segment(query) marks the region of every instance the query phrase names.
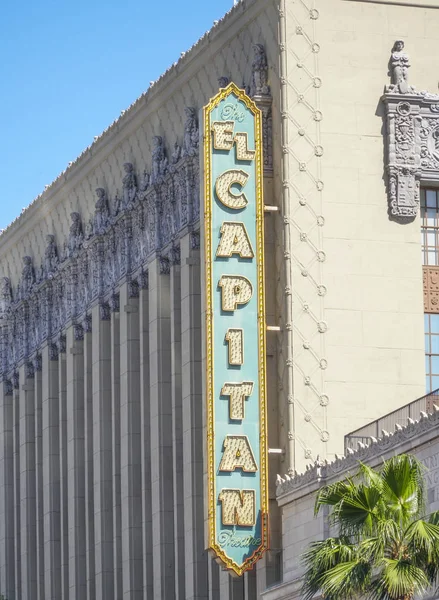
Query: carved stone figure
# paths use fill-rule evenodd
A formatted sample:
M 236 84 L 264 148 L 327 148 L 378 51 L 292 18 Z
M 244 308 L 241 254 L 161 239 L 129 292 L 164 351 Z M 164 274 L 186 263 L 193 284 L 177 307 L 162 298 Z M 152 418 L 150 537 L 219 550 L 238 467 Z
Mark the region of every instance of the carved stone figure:
M 175 142 L 173 152 L 171 156 L 171 164 L 175 165 L 180 160 L 181 154 L 181 148 L 178 143 L 179 142 Z
M 264 47 L 262 44 L 253 44 L 254 58 L 252 65 L 252 71 L 253 95 L 270 95 L 270 89 L 268 85 L 268 66 L 267 59 Z
M 85 239 L 88 240 L 92 237 L 94 232 L 93 220 L 90 216 L 90 218 L 86 225 L 85 230 Z
M 183 156 L 195 156 L 198 150 L 199 140 L 199 136 L 198 123 L 197 116 L 195 108 L 189 107 L 185 107 L 186 120 L 184 130 Z
M 410 66 L 409 57 L 404 51 L 404 42 L 401 40 L 397 40 L 393 47 L 390 62 L 390 67 L 391 83 L 387 88 L 386 92 L 398 92 L 402 94 L 410 92 L 413 88 L 408 85 L 408 70 Z
M 109 215 L 108 202 L 106 192 L 103 188 L 97 188 L 95 191 L 98 199 L 95 205 L 94 227 L 94 231 L 96 235 L 102 235 L 105 231 L 108 225 L 109 221 Z
M 119 191 L 117 189 L 113 204 L 113 217 L 115 217 L 120 213 L 122 202 L 122 200 L 119 195 Z
M 23 259 L 24 266 L 23 268 L 21 280 L 21 299 L 27 297 L 31 291 L 33 286 L 35 282 L 35 273 L 34 268 L 32 262 L 32 258 L 29 256 L 25 256 Z
M 136 177 L 132 163 L 125 163 L 123 166 L 125 173 L 123 180 L 123 208 L 131 208 L 137 191 L 137 182 Z
M 69 238 L 68 245 L 69 257 L 71 257 L 81 248 L 83 240 L 83 235 L 81 219 L 80 214 L 76 212 L 71 213 L 72 223 L 70 227 Z
M 166 155 L 165 149 L 163 143 L 163 138 L 160 136 L 154 136 L 153 140 L 154 146 L 152 154 L 152 173 L 151 182 L 154 184 L 160 183 L 163 177 L 166 173 L 168 165 L 168 161 Z
M 47 246 L 45 251 L 44 266 L 45 276 L 50 277 L 56 269 L 58 264 L 58 253 L 55 240 L 55 236 L 51 234 L 46 236 Z
M 230 83 L 230 79 L 229 78 L 225 76 L 222 76 L 218 78 L 218 84 L 220 88 L 225 88 Z
M 141 192 L 145 192 L 149 186 L 150 182 L 150 177 L 149 173 L 148 173 L 145 168 L 140 184 L 140 190 Z
M 12 300 L 12 293 L 10 279 L 7 277 L 3 277 L 1 285 L 0 310 L 0 319 L 5 318 L 6 315 L 10 307 Z

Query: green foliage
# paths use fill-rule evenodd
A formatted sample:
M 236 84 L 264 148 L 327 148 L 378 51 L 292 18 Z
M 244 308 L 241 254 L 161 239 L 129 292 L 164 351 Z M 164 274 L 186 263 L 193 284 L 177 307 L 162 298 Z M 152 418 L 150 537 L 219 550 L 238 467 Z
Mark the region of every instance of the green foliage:
M 326 600 L 348 600 L 362 596 L 374 600 L 412 600 L 415 596 L 423 593 L 436 584 L 439 573 L 439 510 L 425 517 L 425 492 L 424 469 L 421 463 L 412 455 L 400 455 L 386 461 L 379 471 L 360 463 L 358 474 L 352 478 L 326 486 L 319 491 L 315 505 L 315 515 L 324 507 L 330 507 L 329 520 L 332 527 L 338 531 L 338 536 L 312 543 L 302 557 L 306 570 L 303 589 L 304 600 L 309 600 L 319 591 Z

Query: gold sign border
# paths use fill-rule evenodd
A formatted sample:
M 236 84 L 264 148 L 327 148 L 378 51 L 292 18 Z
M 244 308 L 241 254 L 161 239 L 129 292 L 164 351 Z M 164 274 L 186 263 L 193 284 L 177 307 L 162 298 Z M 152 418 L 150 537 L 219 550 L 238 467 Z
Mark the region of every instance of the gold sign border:
M 232 82 L 218 93 L 203 109 L 204 131 L 204 173 L 205 181 L 204 194 L 205 271 L 206 279 L 206 383 L 207 413 L 208 495 L 208 539 L 209 547 L 224 564 L 228 568 L 239 576 L 252 567 L 268 548 L 268 500 L 266 392 L 265 337 L 266 328 L 265 311 L 264 248 L 264 221 L 261 112 L 254 102 Z M 241 565 L 235 563 L 216 542 L 216 488 L 214 443 L 215 439 L 214 405 L 213 342 L 213 293 L 212 270 L 212 203 L 210 114 L 222 100 L 233 94 L 242 101 L 255 117 L 256 179 L 256 225 L 257 247 L 256 251 L 258 288 L 259 388 L 260 450 L 261 543 L 252 555 Z

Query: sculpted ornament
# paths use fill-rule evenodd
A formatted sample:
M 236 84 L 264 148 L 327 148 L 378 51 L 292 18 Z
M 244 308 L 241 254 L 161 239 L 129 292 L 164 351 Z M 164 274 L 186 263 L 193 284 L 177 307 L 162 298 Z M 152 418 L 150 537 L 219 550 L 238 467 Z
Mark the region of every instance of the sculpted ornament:
M 181 157 L 181 148 L 178 143 L 177 140 L 174 145 L 173 154 L 172 152 L 171 159 L 171 165 L 174 165 L 178 163 Z
M 125 173 L 123 180 L 123 209 L 132 209 L 137 190 L 137 182 L 132 163 L 125 163 L 123 166 Z
M 254 59 L 252 65 L 252 78 L 253 90 L 252 88 L 253 95 L 258 96 L 260 95 L 265 96 L 270 94 L 270 89 L 268 85 L 268 64 L 264 46 L 260 44 L 253 45 L 254 55 Z
M 117 216 L 120 212 L 122 207 L 122 200 L 119 195 L 119 191 L 117 189 L 113 204 L 113 218 Z
M 21 282 L 21 289 L 20 299 L 27 298 L 30 293 L 35 282 L 35 273 L 34 268 L 32 262 L 32 258 L 29 256 L 25 256 L 23 259 L 24 266 L 23 268 Z
M 85 230 L 85 238 L 87 241 L 92 238 L 94 231 L 93 220 L 94 219 L 90 218 L 86 225 Z
M 145 168 L 141 181 L 140 182 L 140 188 L 139 188 L 141 192 L 145 192 L 148 188 L 150 183 L 150 177 L 149 173 L 148 173 Z
M 108 202 L 106 192 L 103 188 L 97 188 L 95 191 L 98 199 L 95 205 L 94 227 L 94 231 L 96 235 L 102 235 L 106 230 L 109 224 L 109 215 Z
M 10 280 L 8 277 L 3 277 L 1 284 L 0 311 L 0 319 L 4 319 L 9 311 L 12 301 L 12 292 Z
M 218 84 L 220 88 L 226 88 L 230 81 L 229 77 L 225 76 L 222 76 L 218 78 Z
M 401 40 L 397 40 L 393 47 L 390 62 L 390 67 L 391 83 L 387 88 L 386 92 L 397 92 L 404 94 L 413 91 L 412 87 L 408 85 L 408 70 L 410 67 L 409 57 L 404 51 L 404 42 Z
M 50 234 L 46 236 L 47 246 L 45 251 L 44 268 L 44 272 L 47 277 L 51 278 L 57 267 L 59 262 L 58 258 L 58 254 L 54 235 Z
M 199 141 L 199 134 L 197 117 L 195 108 L 190 107 L 186 107 L 185 110 L 186 120 L 184 128 L 183 156 L 193 156 L 197 153 L 198 149 Z
M 386 151 L 387 189 L 390 215 L 397 218 L 412 219 L 417 215 L 420 198 L 420 186 L 422 181 L 439 182 L 439 114 L 436 109 L 439 96 L 423 91 L 418 93 L 414 87 L 408 85 L 408 70 L 410 65 L 408 57 L 404 52 L 404 43 L 400 40 L 394 44 L 390 64 L 391 84 L 387 86 L 383 97 L 386 113 Z
M 72 223 L 70 227 L 68 246 L 68 251 L 69 257 L 75 256 L 79 250 L 82 246 L 83 238 L 82 226 L 80 214 L 76 212 L 71 213 Z
M 154 146 L 152 153 L 152 172 L 151 183 L 156 184 L 161 183 L 166 173 L 168 166 L 168 161 L 166 156 L 166 152 L 163 143 L 163 138 L 160 136 L 154 136 L 153 141 Z

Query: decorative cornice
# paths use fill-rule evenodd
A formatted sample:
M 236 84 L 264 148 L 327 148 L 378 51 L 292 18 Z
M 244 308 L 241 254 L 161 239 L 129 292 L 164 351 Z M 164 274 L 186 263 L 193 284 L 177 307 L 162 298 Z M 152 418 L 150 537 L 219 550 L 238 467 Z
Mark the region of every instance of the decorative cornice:
M 336 454 L 336 459 L 332 462 L 322 461 L 318 458 L 312 466 L 308 466 L 304 473 L 291 472 L 283 476 L 278 475 L 276 494 L 278 498 L 287 494 L 301 489 L 312 484 L 324 484 L 326 480 L 335 476 L 342 477 L 347 475 L 348 471 L 357 468 L 359 461 L 363 462 L 372 460 L 389 451 L 395 450 L 399 446 L 429 432 L 437 432 L 439 423 L 439 408 L 434 404 L 434 411 L 431 415 L 422 411 L 419 421 L 408 420 L 408 424 L 404 427 L 397 424 L 393 433 L 383 431 L 381 439 L 371 438 L 371 443 L 366 445 L 358 441 L 358 450 L 348 450 L 348 455 L 339 457 Z

